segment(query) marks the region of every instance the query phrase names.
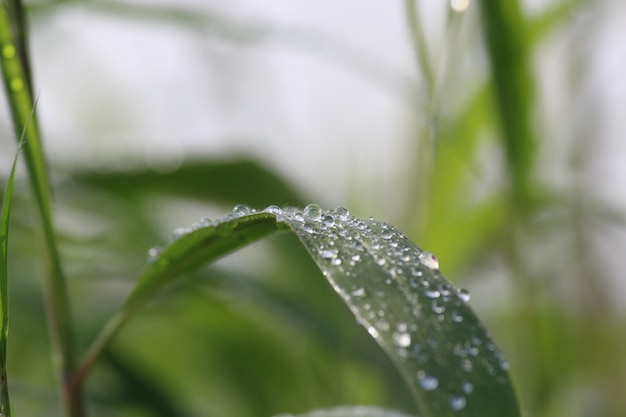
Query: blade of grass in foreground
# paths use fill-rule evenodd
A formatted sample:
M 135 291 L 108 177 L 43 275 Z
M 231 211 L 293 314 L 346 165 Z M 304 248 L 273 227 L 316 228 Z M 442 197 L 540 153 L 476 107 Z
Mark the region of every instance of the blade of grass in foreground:
M 23 131 L 24 146 L 23 150 L 32 190 L 35 201 L 36 213 L 39 223 L 36 229 L 42 242 L 44 274 L 44 299 L 46 304 L 48 325 L 53 349 L 53 357 L 64 406 L 70 416 L 77 417 L 84 415 L 81 395 L 67 385 L 67 378 L 74 366 L 73 331 L 65 280 L 61 266 L 52 216 L 51 195 L 46 164 L 36 120 L 33 116 L 34 102 L 27 70 L 26 54 L 21 55 L 17 52 L 26 50 L 23 37 L 17 40 L 21 42 L 17 47 L 10 28 L 14 27 L 17 33 L 25 33 L 22 16 L 10 15 L 6 2 L 1 2 L 0 7 L 0 64 L 2 68 L 3 80 L 17 138 Z M 12 10 L 22 10 L 20 1 L 16 0 Z
M 9 326 L 8 293 L 8 249 L 9 225 L 15 175 L 19 153 L 19 146 L 13 161 L 11 171 L 6 186 L 0 213 L 0 327 L 0 415 L 10 417 L 11 413 L 8 386 L 8 377 L 6 367 L 6 356 L 8 340 Z
M 519 413 L 503 357 L 468 305 L 469 295 L 464 291 L 453 288 L 439 271 L 435 257 L 419 248 L 393 227 L 373 219 L 364 220 L 353 217 L 343 207 L 327 212 L 312 204 L 303 209 L 270 207 L 258 213 L 244 206 L 237 206 L 229 216 L 215 222 L 206 221 L 189 230 L 180 230 L 180 237 L 161 252 L 152 251 L 153 258 L 120 311 L 105 328 L 89 350 L 73 382 L 81 384 L 102 349 L 127 320 L 158 290 L 188 269 L 221 256 L 279 230 L 290 230 L 297 235 L 325 276 L 359 321 L 393 361 L 403 377 L 423 416 L 499 417 L 504 415 L 514 417 Z

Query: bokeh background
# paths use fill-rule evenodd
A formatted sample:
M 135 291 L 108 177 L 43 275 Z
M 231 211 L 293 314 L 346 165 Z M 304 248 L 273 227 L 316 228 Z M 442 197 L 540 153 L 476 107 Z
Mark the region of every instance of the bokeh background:
M 626 132 L 626 3 L 616 0 L 571 0 L 333 1 L 167 0 L 121 1 L 27 1 L 30 50 L 42 132 L 53 175 L 56 217 L 80 346 L 84 348 L 119 305 L 141 271 L 149 248 L 167 243 L 175 227 L 187 227 L 204 216 L 219 217 L 241 202 L 260 209 L 270 204 L 344 206 L 359 217 L 373 216 L 398 226 L 421 247 L 435 253 L 447 278 L 472 292 L 472 304 L 507 356 L 524 417 L 626 416 L 626 277 L 626 202 L 625 183 Z M 124 329 L 100 362 L 87 388 L 92 415 L 167 416 L 265 416 L 344 404 L 373 404 L 411 411 L 413 406 L 398 374 L 291 237 L 279 235 L 196 272 L 163 293 Z M 27 180 L 21 172 L 11 228 L 11 328 L 9 367 L 14 413 L 27 416 L 53 415 L 58 408 L 40 293 L 40 264 L 33 243 Z M 2 103 L 0 158 L 6 177 L 15 148 L 6 102 Z

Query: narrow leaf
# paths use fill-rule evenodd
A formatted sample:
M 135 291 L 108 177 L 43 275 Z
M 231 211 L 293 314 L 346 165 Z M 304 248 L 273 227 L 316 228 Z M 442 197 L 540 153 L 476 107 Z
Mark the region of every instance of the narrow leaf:
M 533 177 L 533 167 L 536 151 L 536 143 L 532 127 L 532 111 L 534 99 L 534 82 L 530 68 L 527 25 L 519 0 L 500 1 L 479 0 L 482 16 L 482 28 L 490 61 L 491 70 L 495 88 L 495 102 L 501 127 L 503 147 L 506 153 L 507 163 L 511 185 L 511 194 L 514 205 L 519 208 L 528 207 L 531 201 Z
M 39 223 L 36 229 L 41 244 L 45 278 L 44 285 L 44 297 L 47 310 L 48 323 L 58 382 L 64 393 L 63 404 L 69 415 L 80 416 L 84 414 L 81 393 L 66 385 L 66 377 L 74 367 L 74 346 L 72 322 L 65 278 L 62 269 L 58 250 L 52 213 L 51 193 L 45 157 L 36 119 L 34 112 L 35 104 L 30 83 L 26 49 L 22 1 L 16 0 L 10 5 L 4 0 L 0 6 L 0 65 L 2 69 L 3 80 L 17 139 L 21 133 L 24 143 L 24 156 L 35 203 L 36 213 Z
M 108 323 L 89 349 L 74 375 L 73 385 L 81 385 L 96 359 L 110 340 L 128 320 L 161 288 L 194 267 L 217 259 L 278 230 L 275 214 L 268 212 L 250 214 L 250 209 L 237 206 L 233 214 L 217 221 L 205 219 L 194 228 L 177 230 L 178 238 L 163 250 L 152 248 L 149 252 L 149 265 L 138 279 L 137 283 L 120 310 Z
M 10 416 L 10 405 L 8 387 L 8 378 L 6 368 L 7 363 L 6 356 L 9 328 L 8 291 L 8 248 L 9 226 L 14 183 L 20 146 L 15 155 L 10 173 L 5 190 L 0 213 L 0 327 L 0 415 L 5 416 Z

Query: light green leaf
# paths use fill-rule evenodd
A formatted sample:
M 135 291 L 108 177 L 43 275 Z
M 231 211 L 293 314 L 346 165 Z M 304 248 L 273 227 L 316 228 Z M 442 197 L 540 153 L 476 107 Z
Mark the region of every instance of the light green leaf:
M 108 325 L 92 347 L 76 378 L 81 381 L 104 346 L 120 328 L 156 291 L 188 269 L 221 256 L 280 229 L 289 229 L 297 235 L 334 289 L 342 298 L 359 321 L 393 361 L 415 399 L 421 414 L 425 416 L 518 416 L 519 412 L 502 355 L 467 304 L 469 293 L 452 287 L 439 271 L 436 257 L 420 249 L 396 228 L 371 218 L 364 220 L 351 216 L 345 208 L 325 211 L 312 203 L 304 209 L 270 207 L 260 214 L 245 206 L 237 206 L 229 216 L 215 222 L 206 221 L 195 228 L 180 231 L 181 236 L 160 253 L 154 252 L 154 259 L 142 275 L 120 312 Z
M 5 416 L 10 415 L 10 405 L 8 387 L 8 380 L 6 370 L 6 356 L 8 340 L 9 326 L 8 293 L 8 249 L 9 225 L 14 182 L 20 146 L 16 152 L 8 179 L 0 211 L 0 327 L 0 373 L 1 377 L 0 384 L 0 415 Z

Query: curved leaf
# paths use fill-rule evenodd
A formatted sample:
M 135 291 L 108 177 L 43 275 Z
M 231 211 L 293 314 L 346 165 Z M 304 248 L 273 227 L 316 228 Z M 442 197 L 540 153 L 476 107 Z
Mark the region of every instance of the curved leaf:
M 517 416 L 519 412 L 507 372 L 507 364 L 486 331 L 468 305 L 469 295 L 466 291 L 455 289 L 439 272 L 436 257 L 420 249 L 397 229 L 374 219 L 363 220 L 350 216 L 344 208 L 326 212 L 311 204 L 301 213 L 285 216 L 284 220 L 299 237 L 333 287 L 372 336 L 395 363 L 425 416 Z
M 312 203 L 302 211 L 294 208 L 279 209 L 275 205 L 258 214 L 245 206 L 237 206 L 232 214 L 219 221 L 181 231 L 181 236 L 160 253 L 153 253 L 155 258 L 142 275 L 120 312 L 105 329 L 88 354 L 77 378 L 81 382 L 100 351 L 126 320 L 135 312 L 160 288 L 188 269 L 221 256 L 280 229 L 290 229 L 297 235 L 335 290 L 399 369 L 424 416 L 511 416 L 518 416 L 519 412 L 502 355 L 467 304 L 469 293 L 456 289 L 445 280 L 433 255 L 420 249 L 395 228 L 372 218 L 365 220 L 352 217 L 344 207 L 326 212 Z

